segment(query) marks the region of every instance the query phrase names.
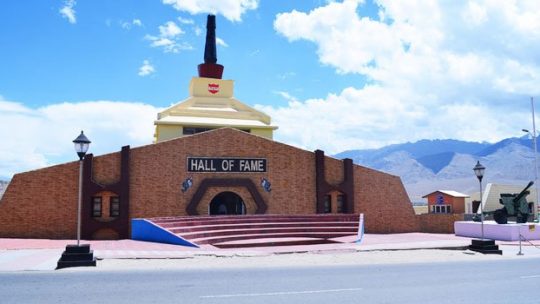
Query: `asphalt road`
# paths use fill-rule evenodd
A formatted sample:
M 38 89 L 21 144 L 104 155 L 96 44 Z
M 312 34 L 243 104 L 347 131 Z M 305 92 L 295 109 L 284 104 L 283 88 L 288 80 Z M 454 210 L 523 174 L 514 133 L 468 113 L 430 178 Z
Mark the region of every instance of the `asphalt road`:
M 214 303 L 416 303 L 505 303 L 540 303 L 540 258 L 525 258 L 508 260 L 486 261 L 476 263 L 460 262 L 356 266 L 327 266 L 241 269 L 201 270 L 105 271 L 100 270 L 8 273 L 0 273 L 0 303 Z

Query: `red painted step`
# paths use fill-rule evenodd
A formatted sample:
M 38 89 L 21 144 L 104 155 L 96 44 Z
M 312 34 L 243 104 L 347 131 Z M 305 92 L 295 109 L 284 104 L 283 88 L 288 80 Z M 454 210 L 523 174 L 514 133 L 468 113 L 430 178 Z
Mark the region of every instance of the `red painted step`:
M 280 229 L 278 228 L 309 227 L 341 227 L 345 228 L 358 229 L 358 222 L 257 222 L 255 223 L 232 223 L 216 225 L 212 223 L 211 225 L 186 226 L 182 227 L 172 226 L 174 228 L 168 228 L 168 230 L 174 233 L 179 234 L 192 233 L 190 232 L 208 231 L 232 229 L 244 229 L 259 228 L 263 229 L 272 228 Z
M 243 240 L 250 240 L 262 238 L 277 238 L 300 237 L 304 237 L 319 238 L 325 240 L 340 237 L 353 235 L 355 234 L 340 232 L 306 232 L 296 233 L 298 232 L 283 233 L 273 232 L 275 233 L 257 234 L 246 234 L 226 236 L 218 236 L 208 237 L 196 239 L 189 240 L 199 245 L 206 244 L 214 244 L 218 243 L 234 241 Z
M 211 244 L 220 248 L 250 247 L 261 246 L 275 246 L 330 243 L 332 238 L 354 235 L 358 232 L 359 217 L 355 214 L 326 214 L 324 215 L 252 215 L 218 216 L 165 217 L 148 219 L 156 225 L 189 241 L 198 245 Z
M 289 222 L 295 219 L 305 222 L 312 221 L 344 221 L 348 222 L 353 221 L 358 221 L 358 215 L 351 215 L 347 214 L 342 216 L 336 215 L 293 215 L 289 216 L 283 215 L 245 215 L 237 216 L 239 215 L 229 216 L 203 216 L 181 217 L 153 218 L 148 219 L 155 223 L 166 226 L 183 225 L 187 226 L 198 225 L 209 222 L 216 223 L 236 223 L 241 222 L 246 223 L 263 221 L 267 221 L 270 219 L 275 222 Z
M 213 246 L 224 249 L 231 248 L 245 248 L 258 247 L 281 246 L 288 246 L 311 245 L 326 244 L 331 243 L 335 243 L 335 241 L 322 239 L 318 238 L 300 238 L 285 237 L 281 238 L 270 238 L 252 239 L 236 241 L 225 242 L 219 243 L 214 243 Z

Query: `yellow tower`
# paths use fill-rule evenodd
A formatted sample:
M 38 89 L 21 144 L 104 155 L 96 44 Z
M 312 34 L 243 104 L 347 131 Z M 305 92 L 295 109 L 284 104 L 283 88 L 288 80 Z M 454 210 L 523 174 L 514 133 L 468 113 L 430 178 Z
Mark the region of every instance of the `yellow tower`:
M 222 127 L 233 127 L 257 135 L 272 139 L 273 133 L 278 127 L 271 124 L 271 118 L 267 115 L 248 106 L 233 97 L 234 89 L 234 80 L 222 80 L 223 65 L 216 64 L 217 60 L 215 42 L 215 16 L 209 15 L 207 22 L 207 32 L 205 50 L 205 63 L 198 65 L 199 77 L 193 77 L 190 83 L 189 90 L 190 97 L 183 101 L 159 113 L 157 119 L 154 123 L 156 127 L 154 142 L 158 142 Z

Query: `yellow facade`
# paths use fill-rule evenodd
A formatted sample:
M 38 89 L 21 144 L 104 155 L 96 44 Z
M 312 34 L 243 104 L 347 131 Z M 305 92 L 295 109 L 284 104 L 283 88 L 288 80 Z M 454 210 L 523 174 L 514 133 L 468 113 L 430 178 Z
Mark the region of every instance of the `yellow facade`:
M 156 124 L 156 133 L 154 134 L 155 140 L 155 142 L 159 142 L 155 139 L 161 139 L 158 141 L 162 141 L 171 139 L 179 137 L 179 135 L 183 134 L 183 127 L 179 125 L 178 126 L 174 125 L 161 125 L 157 126 Z
M 154 123 L 156 127 L 155 135 L 155 142 L 159 142 L 212 129 L 224 127 L 230 127 L 246 131 L 252 134 L 272 139 L 274 130 L 278 127 L 271 124 L 271 118 L 267 115 L 250 107 L 234 98 L 234 81 L 200 77 L 193 77 L 190 83 L 189 89 L 190 97 L 183 101 L 159 113 L 158 118 Z

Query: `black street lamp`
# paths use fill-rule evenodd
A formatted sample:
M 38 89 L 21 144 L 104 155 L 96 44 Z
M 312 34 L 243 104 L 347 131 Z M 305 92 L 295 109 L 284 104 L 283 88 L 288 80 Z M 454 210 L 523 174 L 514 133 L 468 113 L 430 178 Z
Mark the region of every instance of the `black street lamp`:
M 83 160 L 85 155 L 89 148 L 91 142 L 84 134 L 81 130 L 81 134 L 73 141 L 75 149 L 79 157 L 79 178 L 78 201 L 77 224 L 77 246 L 80 246 L 81 222 L 81 216 L 82 194 L 82 188 L 83 166 Z
M 495 240 L 489 239 L 484 239 L 484 215 L 482 203 L 483 199 L 482 188 L 482 181 L 484 174 L 486 168 L 481 165 L 479 161 L 477 163 L 473 169 L 475 174 L 479 181 L 480 187 L 480 203 L 479 208 L 480 206 L 481 220 L 481 240 L 473 239 L 469 248 L 470 250 L 478 252 L 485 254 L 502 254 L 502 250 L 499 250 L 498 245 L 495 244 Z
M 78 197 L 77 220 L 77 245 L 67 245 L 66 248 L 57 264 L 57 269 L 69 267 L 86 266 L 96 266 L 96 260 L 91 250 L 90 249 L 90 244 L 80 245 L 81 231 L 81 220 L 82 198 L 83 163 L 84 158 L 91 142 L 84 134 L 81 130 L 81 134 L 73 141 L 76 153 L 79 157 L 79 180 Z
M 76 151 L 81 161 L 82 160 L 83 160 L 86 153 L 88 151 L 89 145 L 91 142 L 84 134 L 82 130 L 81 133 L 73 142 L 75 147 L 75 151 Z
M 480 203 L 481 223 L 481 239 L 484 240 L 484 216 L 482 204 L 483 199 L 482 194 L 482 180 L 484 175 L 485 167 L 481 165 L 479 161 L 477 161 L 477 163 L 473 169 L 475 174 L 477 177 L 479 181 L 480 187 Z

